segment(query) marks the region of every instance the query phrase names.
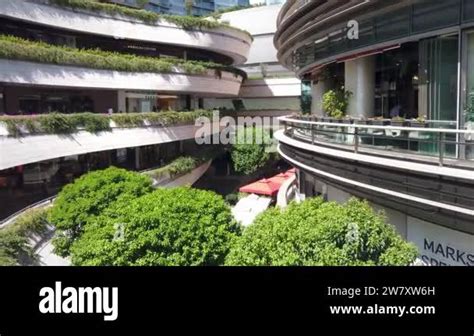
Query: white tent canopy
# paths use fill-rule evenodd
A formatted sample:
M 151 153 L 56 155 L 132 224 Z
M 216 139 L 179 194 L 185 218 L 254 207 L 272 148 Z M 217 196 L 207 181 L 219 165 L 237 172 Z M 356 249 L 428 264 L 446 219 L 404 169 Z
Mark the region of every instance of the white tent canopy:
M 233 208 L 232 211 L 234 218 L 244 226 L 248 226 L 254 221 L 257 216 L 268 208 L 272 200 L 272 199 L 267 197 L 263 197 L 253 194 L 241 199 Z

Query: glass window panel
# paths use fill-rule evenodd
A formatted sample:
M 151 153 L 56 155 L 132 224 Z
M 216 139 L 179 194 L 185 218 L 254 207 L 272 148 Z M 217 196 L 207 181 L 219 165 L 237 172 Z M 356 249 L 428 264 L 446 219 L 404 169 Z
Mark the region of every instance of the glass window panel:
M 470 0 L 463 0 L 463 21 L 468 22 L 474 21 L 474 1 Z
M 413 32 L 421 32 L 445 27 L 459 23 L 460 7 L 460 0 L 444 0 L 442 1 L 427 1 L 413 5 Z
M 379 18 L 376 18 L 375 23 L 376 38 L 379 42 L 391 39 L 402 36 L 405 36 L 409 34 L 409 27 L 410 21 L 408 8 L 403 8 L 403 9 L 396 11 L 390 13 Z

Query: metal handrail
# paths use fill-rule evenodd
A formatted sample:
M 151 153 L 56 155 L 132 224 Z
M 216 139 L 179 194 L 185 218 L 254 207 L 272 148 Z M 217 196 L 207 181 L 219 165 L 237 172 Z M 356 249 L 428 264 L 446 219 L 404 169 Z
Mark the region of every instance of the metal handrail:
M 391 130 L 402 130 L 409 131 L 428 132 L 439 133 L 462 134 L 474 134 L 474 130 L 447 129 L 445 128 L 427 128 L 419 127 L 397 126 L 368 125 L 359 124 L 355 123 L 350 124 L 339 122 L 319 122 L 302 120 L 285 117 L 279 117 L 278 120 L 285 122 L 294 123 L 298 123 L 303 124 L 324 126 L 341 127 L 347 127 L 359 129 L 361 128 L 366 129 Z
M 360 129 L 387 131 L 398 131 L 413 132 L 434 133 L 438 135 L 435 141 L 430 140 L 406 137 L 397 140 L 406 140 L 409 146 L 411 140 L 415 140 L 421 143 L 428 143 L 435 144 L 439 147 L 438 156 L 438 160 L 439 166 L 444 166 L 445 162 L 445 158 L 446 144 L 461 146 L 473 146 L 474 144 L 468 144 L 455 140 L 446 140 L 446 134 L 452 134 L 459 135 L 474 134 L 474 130 L 466 130 L 437 128 L 394 126 L 368 125 L 364 125 L 352 123 L 328 122 L 319 122 L 295 119 L 290 117 L 281 117 L 277 119 L 283 122 L 285 133 L 287 132 L 289 126 L 293 128 L 306 130 L 311 133 L 311 142 L 314 146 L 317 133 L 322 134 L 332 133 L 353 136 L 353 140 L 342 144 L 352 145 L 353 153 L 359 153 L 360 143 L 360 137 L 371 136 L 374 138 L 388 138 L 392 139 L 392 137 L 382 136 L 377 134 L 373 134 L 360 132 Z M 324 126 L 332 128 L 344 128 L 353 129 L 353 132 L 333 131 L 326 129 L 318 129 L 317 126 Z M 298 127 L 297 124 L 304 125 L 304 127 Z
M 12 221 L 16 219 L 25 212 L 27 211 L 38 207 L 44 205 L 49 202 L 50 204 L 57 196 L 58 195 L 54 195 L 47 198 L 34 203 L 27 206 L 7 217 L 1 220 L 0 221 L 0 229 L 4 228 L 6 226 Z

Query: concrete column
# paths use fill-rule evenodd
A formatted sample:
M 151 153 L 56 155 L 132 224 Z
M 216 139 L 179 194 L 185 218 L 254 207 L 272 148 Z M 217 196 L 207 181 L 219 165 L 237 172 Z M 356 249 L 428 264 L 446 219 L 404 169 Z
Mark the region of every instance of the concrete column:
M 322 98 L 324 94 L 327 90 L 327 84 L 325 81 L 319 80 L 318 82 L 314 82 L 312 85 L 311 90 L 312 97 L 311 114 L 318 116 L 323 116 L 324 114 L 323 110 L 322 109 Z
M 352 92 L 353 94 L 349 101 L 348 114 L 353 117 L 374 117 L 374 101 L 375 79 L 375 56 L 368 56 L 345 62 L 345 89 Z
M 198 98 L 194 95 L 192 95 L 191 98 L 191 110 L 193 110 L 197 109 L 198 105 Z
M 116 112 L 121 112 L 125 113 L 129 111 L 126 111 L 126 94 L 125 90 L 119 90 L 118 93 L 118 105 L 117 103 L 118 108 Z
M 140 170 L 140 149 L 139 147 L 135 147 L 135 168 L 136 170 Z
M 189 106 L 186 107 L 190 110 L 195 110 L 197 106 L 197 97 L 194 95 L 188 95 L 189 99 Z

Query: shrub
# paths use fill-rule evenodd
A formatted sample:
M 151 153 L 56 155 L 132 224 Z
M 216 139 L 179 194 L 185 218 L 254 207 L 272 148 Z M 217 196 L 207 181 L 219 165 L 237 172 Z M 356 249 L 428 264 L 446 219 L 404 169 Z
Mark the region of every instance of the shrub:
M 233 220 L 230 210 L 222 197 L 212 192 L 183 187 L 167 189 L 162 188 L 132 201 L 128 204 L 118 203 L 91 223 L 86 226 L 83 236 L 74 243 L 71 250 L 72 262 L 76 265 L 138 265 L 142 266 L 163 265 L 217 265 L 222 264 L 232 241 L 239 232 L 239 228 Z
M 144 172 L 144 174 L 152 178 L 153 179 L 158 180 L 167 174 L 171 178 L 172 178 L 189 173 L 200 165 L 208 161 L 213 159 L 217 156 L 223 153 L 223 149 L 219 147 L 213 147 L 209 148 L 200 149 L 199 152 L 192 156 L 187 156 L 179 157 L 171 162 L 162 167 Z
M 261 128 L 249 127 L 250 128 L 240 129 L 237 133 L 237 140 L 231 149 L 231 155 L 235 171 L 245 174 L 251 174 L 255 172 L 266 164 L 270 158 L 270 154 L 266 151 L 270 140 L 268 133 Z
M 47 133 L 52 134 L 70 134 L 75 130 L 75 126 L 71 119 L 62 114 L 56 113 L 52 113 L 45 116 L 40 116 L 38 120 L 41 128 Z
M 112 167 L 104 170 L 91 172 L 77 179 L 72 183 L 65 186 L 58 195 L 51 210 L 49 218 L 50 222 L 56 226 L 57 231 L 53 242 L 55 247 L 55 252 L 62 256 L 68 256 L 71 243 L 82 234 L 84 228 L 91 219 L 99 215 L 104 210 L 110 206 L 115 202 L 121 200 L 130 200 L 145 194 L 151 192 L 152 188 L 150 179 L 137 173 L 127 171 L 127 170 Z
M 319 265 L 328 266 L 381 265 L 408 265 L 416 259 L 417 251 L 413 245 L 406 242 L 397 234 L 393 226 L 386 224 L 384 217 L 371 209 L 367 202 L 354 199 L 343 205 L 332 202 L 323 202 L 321 198 L 308 199 L 300 204 L 292 204 L 283 212 L 278 209 L 272 209 L 268 210 L 258 217 L 254 223 L 245 229 L 242 236 L 235 242 L 226 260 L 227 265 Z
M 239 195 L 236 193 L 232 193 L 225 196 L 226 203 L 227 202 L 232 206 L 237 204 L 239 200 Z
M 191 171 L 199 165 L 200 162 L 201 161 L 193 157 L 185 156 L 187 157 L 180 157 L 176 159 L 170 163 L 162 167 L 146 172 L 145 174 L 155 179 L 159 179 L 166 174 L 169 174 L 170 177 L 174 177 L 180 175 L 185 174 Z
M 325 93 L 322 98 L 322 107 L 329 117 L 339 119 L 343 118 L 346 114 L 349 102 L 350 97 L 352 96 L 352 92 L 342 89 L 336 90 L 331 90 Z
M 146 10 L 130 8 L 129 7 L 89 0 L 49 0 L 50 3 L 60 6 L 75 9 L 80 9 L 98 12 L 103 12 L 110 15 L 121 15 L 130 17 L 151 24 L 155 24 L 157 21 L 162 19 L 168 22 L 173 23 L 185 29 L 204 29 L 202 28 L 213 29 L 223 27 L 231 28 L 235 30 L 241 31 L 251 36 L 247 31 L 234 27 L 232 27 L 227 23 L 188 15 L 188 16 L 161 14 Z
M 18 265 L 35 259 L 32 249 L 28 242 L 28 236 L 31 234 L 41 234 L 46 230 L 47 222 L 47 210 L 43 209 L 33 209 L 26 212 L 17 219 L 14 223 L 3 229 L 0 229 L 0 266 Z
M 25 130 L 32 134 L 42 133 L 47 134 L 67 134 L 74 133 L 81 129 L 94 133 L 111 130 L 110 121 L 114 121 L 118 127 L 139 127 L 143 126 L 147 123 L 152 126 L 164 126 L 193 123 L 198 118 L 202 116 L 211 117 L 213 112 L 206 110 L 198 110 L 189 112 L 177 112 L 173 111 L 154 113 L 156 112 L 144 113 L 125 113 L 109 115 L 93 113 L 80 113 L 66 114 L 54 113 L 42 115 L 30 116 L 0 116 L 0 121 L 6 124 L 9 135 L 14 137 L 18 137 L 22 136 Z
M 96 133 L 104 131 L 111 131 L 110 123 L 110 119 L 107 115 L 91 113 L 76 113 L 78 114 L 73 114 L 69 116 L 74 126 L 74 132 L 78 128 L 84 128 L 88 132 L 92 133 Z
M 174 72 L 193 74 L 204 74 L 209 70 L 219 70 L 226 71 L 245 78 L 245 72 L 239 69 L 213 62 L 185 60 L 184 59 L 151 57 L 106 51 L 95 49 L 79 49 L 56 45 L 52 45 L 42 42 L 28 40 L 12 36 L 0 35 L 0 58 L 21 60 L 34 62 L 76 66 L 80 66 L 89 68 L 133 72 L 167 73 Z

